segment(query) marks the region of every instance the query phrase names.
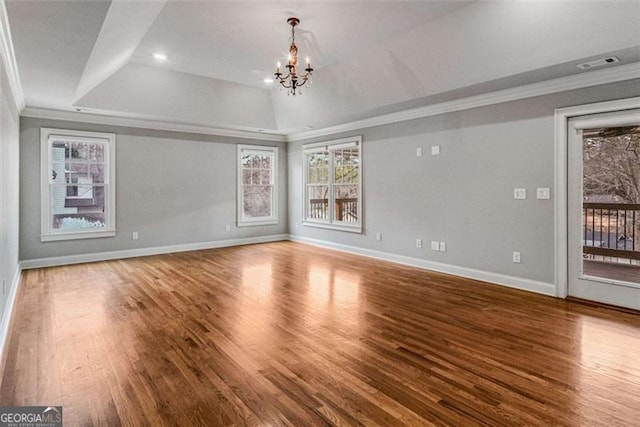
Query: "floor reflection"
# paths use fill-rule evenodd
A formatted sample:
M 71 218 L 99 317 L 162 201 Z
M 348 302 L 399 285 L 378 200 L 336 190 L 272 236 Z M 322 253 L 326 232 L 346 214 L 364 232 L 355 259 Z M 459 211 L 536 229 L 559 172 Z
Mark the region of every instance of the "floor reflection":
M 241 290 L 243 294 L 251 296 L 263 303 L 268 302 L 272 291 L 272 280 L 273 264 L 271 260 L 255 264 L 243 265 L 241 273 Z
M 610 322 L 590 317 L 584 317 L 580 319 L 581 347 L 581 361 L 583 367 L 593 371 L 605 372 L 613 366 L 618 370 L 625 370 L 638 367 L 640 363 L 640 335 L 635 327 L 621 330 L 620 323 L 611 326 Z
M 342 309 L 355 308 L 359 307 L 360 289 L 362 277 L 359 274 L 339 269 L 332 269 L 319 265 L 312 265 L 309 269 L 308 277 L 309 289 L 309 297 L 313 306 L 317 308 L 322 308 L 326 306 L 337 307 Z
M 272 331 L 273 315 L 276 308 L 273 298 L 273 280 L 272 276 L 273 268 L 273 261 L 269 259 L 256 263 L 247 263 L 242 266 L 239 287 L 240 293 L 243 297 L 237 300 L 235 311 L 236 318 L 233 327 L 239 337 L 248 343 L 262 346 L 267 351 L 270 341 L 270 335 Z
M 329 268 L 323 265 L 315 264 L 309 267 L 307 280 L 308 284 L 308 301 L 315 314 L 308 317 L 313 324 L 323 323 L 327 324 L 338 323 L 342 330 L 346 328 L 354 330 L 360 326 L 361 290 L 362 278 L 359 273 L 339 269 Z
M 638 396 L 636 409 L 640 410 L 640 385 L 632 378 L 622 380 L 621 372 L 632 372 L 637 371 L 640 364 L 640 334 L 637 328 L 631 327 L 626 328 L 618 322 L 612 322 L 594 317 L 583 316 L 579 319 L 578 330 L 580 337 L 580 366 L 578 370 L 578 387 L 576 387 L 576 411 L 585 421 L 591 419 L 602 417 L 598 401 L 612 391 L 621 392 L 629 396 Z M 625 404 L 620 401 L 619 405 L 623 408 Z

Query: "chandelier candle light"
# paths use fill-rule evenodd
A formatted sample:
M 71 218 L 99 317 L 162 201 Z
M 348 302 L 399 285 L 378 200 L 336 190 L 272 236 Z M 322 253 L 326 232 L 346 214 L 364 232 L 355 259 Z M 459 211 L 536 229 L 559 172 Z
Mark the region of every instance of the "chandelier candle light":
M 287 89 L 287 95 L 296 95 L 296 93 L 301 94 L 300 88 L 308 82 L 311 86 L 311 76 L 313 71 L 308 56 L 306 59 L 306 68 L 304 69 L 305 73 L 301 74 L 298 73 L 298 49 L 295 43 L 295 28 L 301 21 L 295 17 L 291 17 L 286 21 L 291 27 L 291 44 L 289 48 L 288 63 L 285 67 L 288 69 L 288 73 L 285 77 L 281 71 L 281 65 L 278 61 L 275 74 L 276 79 L 283 87 Z

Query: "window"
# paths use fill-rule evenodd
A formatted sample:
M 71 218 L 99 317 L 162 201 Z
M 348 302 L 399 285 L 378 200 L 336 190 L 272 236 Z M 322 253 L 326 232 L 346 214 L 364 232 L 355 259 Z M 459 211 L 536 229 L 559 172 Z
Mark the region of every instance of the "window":
M 303 147 L 304 163 L 304 197 L 305 203 L 303 224 L 311 226 L 322 227 L 354 232 L 362 232 L 362 204 L 361 191 L 362 187 L 361 164 L 361 136 L 314 144 L 308 144 Z
M 238 183 L 237 226 L 268 225 L 278 223 L 277 208 L 277 147 L 271 147 L 238 145 Z
M 42 215 L 41 240 L 46 241 L 107 237 L 115 235 L 115 135 L 111 134 L 69 130 L 41 128 L 41 211 Z

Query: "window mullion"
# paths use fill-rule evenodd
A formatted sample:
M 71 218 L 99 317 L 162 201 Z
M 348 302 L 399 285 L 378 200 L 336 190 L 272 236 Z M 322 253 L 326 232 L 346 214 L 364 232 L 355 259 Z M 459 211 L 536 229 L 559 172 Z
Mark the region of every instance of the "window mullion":
M 329 185 L 328 184 L 329 196 L 329 220 L 332 225 L 335 221 L 335 195 L 334 197 L 335 177 L 334 165 L 335 157 L 335 151 L 329 149 L 329 175 L 328 179 Z

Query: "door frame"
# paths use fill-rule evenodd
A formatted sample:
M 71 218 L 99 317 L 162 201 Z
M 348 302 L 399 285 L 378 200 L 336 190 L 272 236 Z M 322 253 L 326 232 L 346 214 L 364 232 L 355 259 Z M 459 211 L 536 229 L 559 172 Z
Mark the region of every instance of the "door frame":
M 640 108 L 640 96 L 623 99 L 603 102 L 563 108 L 555 109 L 555 166 L 554 183 L 555 191 L 554 206 L 555 228 L 554 237 L 555 252 L 554 263 L 556 296 L 560 298 L 566 298 L 568 294 L 568 276 L 569 272 L 568 253 L 568 143 L 569 132 L 568 121 L 572 117 L 634 109 Z

